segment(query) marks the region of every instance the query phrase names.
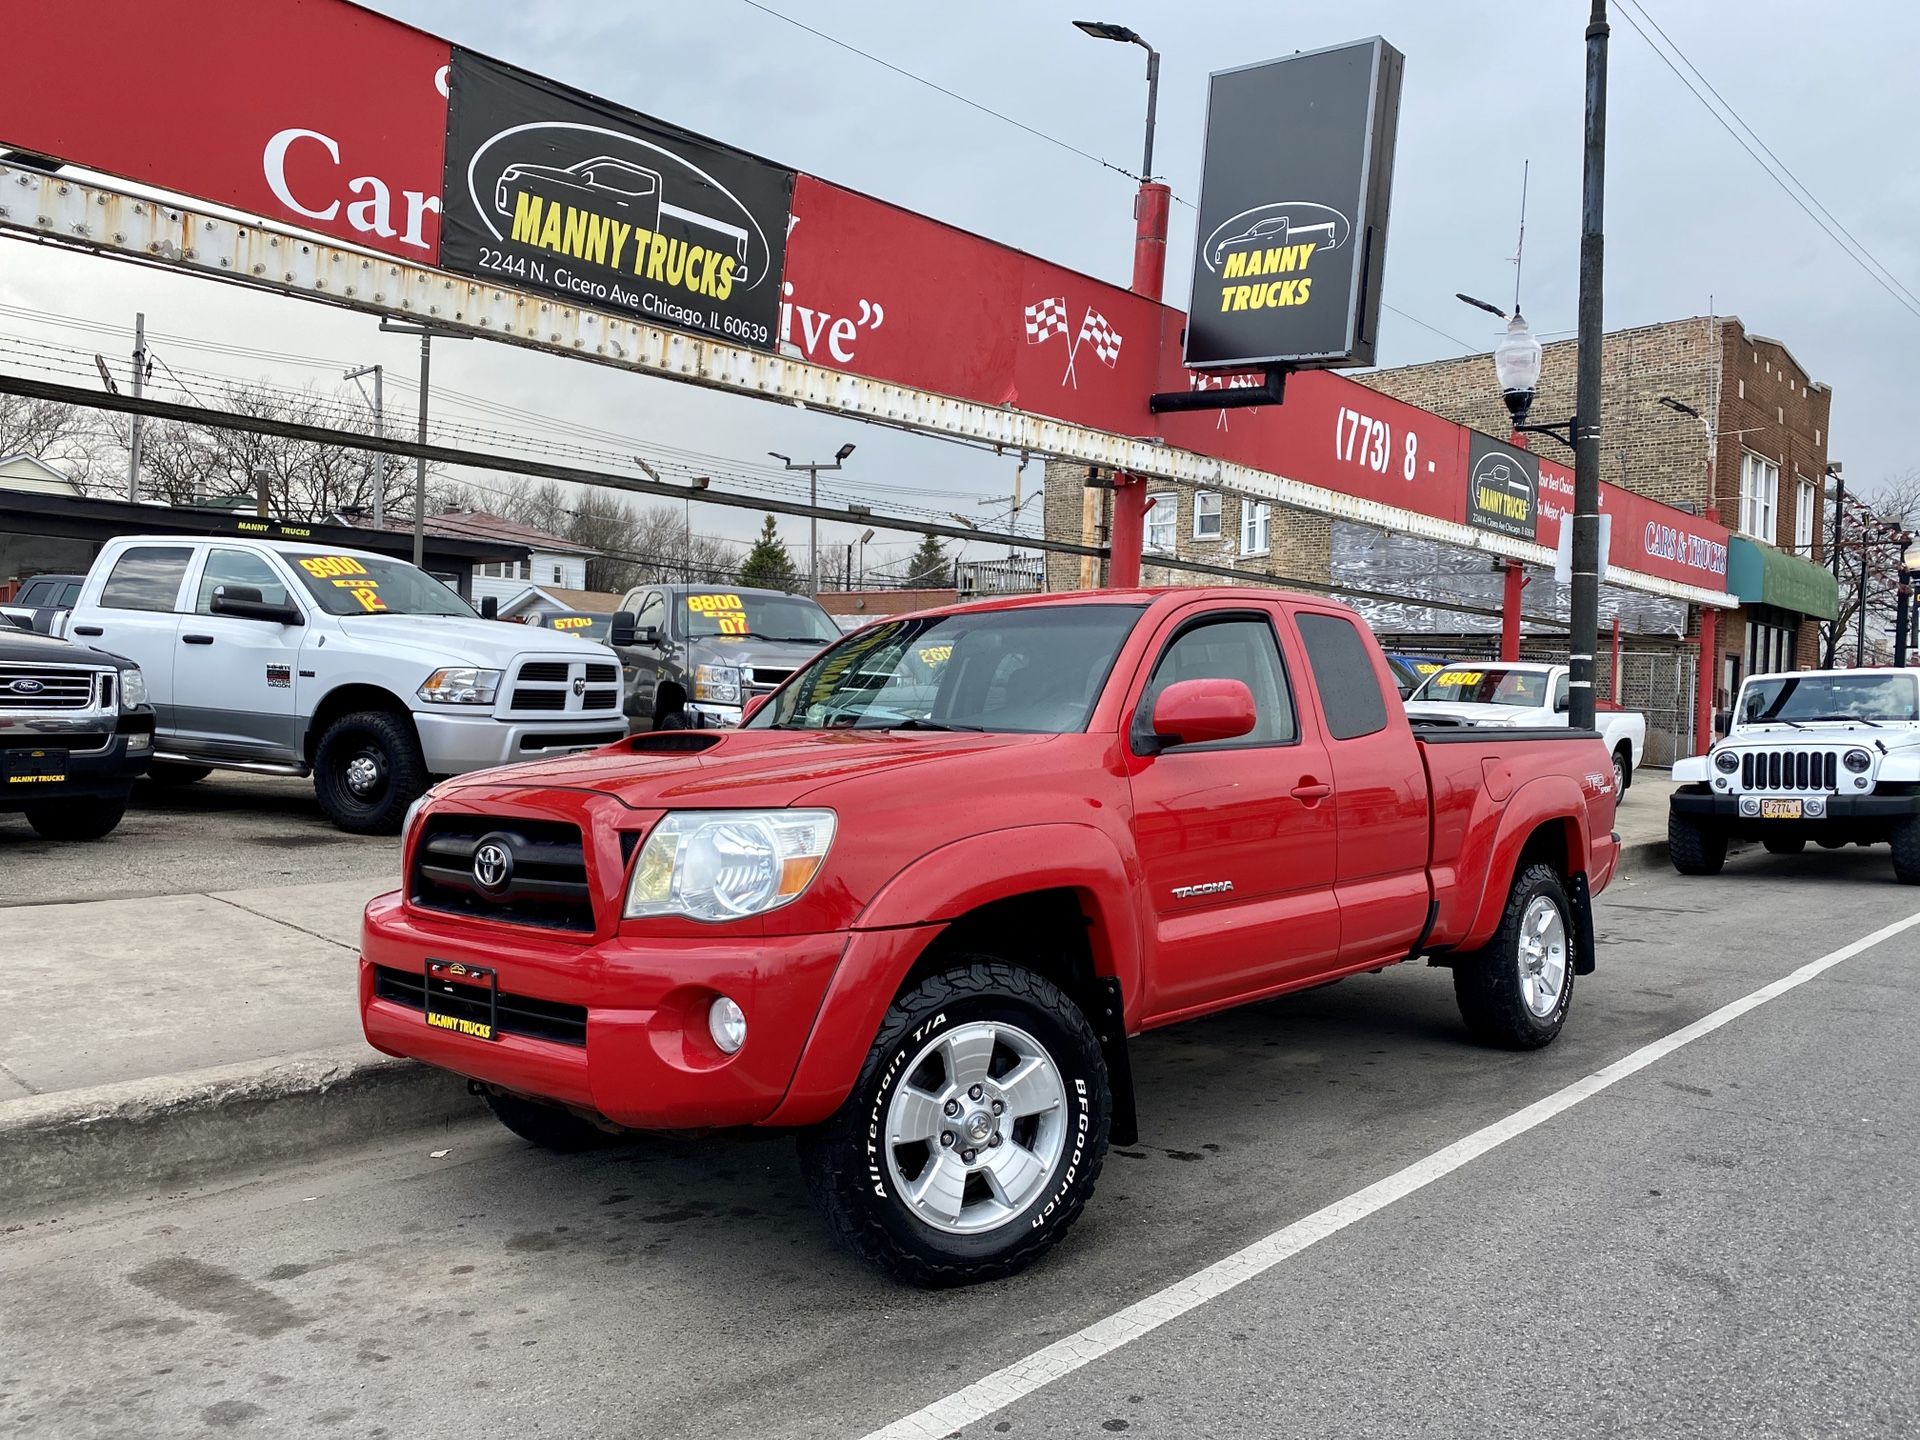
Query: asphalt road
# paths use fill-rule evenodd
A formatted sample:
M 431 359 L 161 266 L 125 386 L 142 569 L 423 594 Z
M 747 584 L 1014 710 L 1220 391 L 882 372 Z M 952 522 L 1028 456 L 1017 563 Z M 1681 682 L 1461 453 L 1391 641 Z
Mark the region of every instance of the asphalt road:
M 788 1141 L 764 1136 L 658 1141 L 585 1157 L 547 1157 L 486 1122 L 309 1167 L 118 1208 L 0 1225 L 0 1434 L 39 1437 L 264 1433 L 333 1436 L 865 1436 L 1157 1291 L 1920 907 L 1878 851 L 1737 859 L 1717 881 L 1631 876 L 1603 899 L 1601 971 L 1580 981 L 1570 1025 L 1552 1050 L 1524 1057 L 1478 1050 L 1462 1039 L 1445 974 L 1411 966 L 1197 1023 L 1137 1042 L 1145 1143 L 1113 1154 L 1086 1217 L 1046 1264 L 1009 1283 L 938 1295 L 909 1291 L 872 1276 L 834 1247 L 805 1202 Z M 1920 927 L 1843 963 L 1222 1295 L 966 1428 L 966 1436 L 1911 1435 L 1920 1427 L 1920 1087 L 1912 1037 L 1920 1017 Z

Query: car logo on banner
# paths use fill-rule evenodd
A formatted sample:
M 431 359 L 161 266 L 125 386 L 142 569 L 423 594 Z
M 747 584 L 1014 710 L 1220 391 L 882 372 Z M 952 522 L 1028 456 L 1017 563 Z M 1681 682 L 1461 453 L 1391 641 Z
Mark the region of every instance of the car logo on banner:
M 556 293 L 581 304 L 768 350 L 775 346 L 794 173 L 685 131 L 546 82 L 469 52 L 454 53 L 441 262 L 448 268 L 513 285 Z
M 514 868 L 512 851 L 505 842 L 490 837 L 482 840 L 473 853 L 471 870 L 474 881 L 484 891 L 496 894 L 505 889 L 512 880 Z
M 1466 519 L 1472 526 L 1528 540 L 1535 540 L 1538 527 L 1539 461 L 1535 455 L 1474 431 L 1469 436 L 1469 470 Z

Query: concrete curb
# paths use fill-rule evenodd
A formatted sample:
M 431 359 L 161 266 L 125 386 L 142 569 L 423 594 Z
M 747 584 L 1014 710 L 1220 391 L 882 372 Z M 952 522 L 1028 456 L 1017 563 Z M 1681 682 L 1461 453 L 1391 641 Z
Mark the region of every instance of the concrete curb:
M 1663 837 L 1653 840 L 1622 842 L 1618 867 L 1621 872 L 1639 873 L 1648 870 L 1665 868 L 1669 863 L 1668 842 Z
M 0 1103 L 0 1215 L 70 1202 L 120 1199 L 307 1156 L 334 1147 L 474 1117 L 477 1105 L 458 1076 L 413 1062 L 389 1058 L 361 1047 L 241 1063 Z

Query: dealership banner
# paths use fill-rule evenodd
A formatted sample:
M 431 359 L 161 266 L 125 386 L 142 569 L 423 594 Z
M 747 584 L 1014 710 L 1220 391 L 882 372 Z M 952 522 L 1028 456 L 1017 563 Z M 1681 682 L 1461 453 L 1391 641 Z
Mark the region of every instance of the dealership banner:
M 1273 364 L 1301 367 L 1371 365 L 1374 361 L 1403 56 L 1376 37 L 1211 75 L 1185 359 L 1194 368 L 1229 368 Z
M 775 348 L 793 171 L 462 49 L 454 54 L 447 142 L 441 262 L 444 268 L 761 349 Z

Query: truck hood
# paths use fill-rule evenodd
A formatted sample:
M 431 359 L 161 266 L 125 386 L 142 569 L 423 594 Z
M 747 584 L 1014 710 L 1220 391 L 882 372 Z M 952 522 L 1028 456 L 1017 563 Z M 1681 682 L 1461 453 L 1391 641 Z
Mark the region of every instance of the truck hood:
M 1024 750 L 1059 739 L 1051 735 L 865 731 L 750 731 L 668 732 L 638 737 L 601 750 L 481 772 L 441 783 L 435 797 L 458 798 L 463 789 L 509 787 L 580 789 L 610 795 L 631 809 L 779 808 L 822 799 L 837 783 L 898 772 L 902 783 L 924 788 L 929 782 L 924 769 L 942 762 L 995 750 Z
M 710 636 L 702 636 L 692 641 L 690 662 L 750 668 L 762 667 L 789 671 L 797 669 L 832 641 L 804 642 L 769 641 L 751 638 L 731 640 Z
M 1886 721 L 1873 725 L 1856 722 L 1823 721 L 1816 724 L 1803 722 L 1799 727 L 1780 723 L 1743 725 L 1732 735 L 1720 741 L 1714 748 L 1731 750 L 1834 746 L 1884 747 L 1885 752 L 1920 747 L 1920 724 Z
M 1446 702 L 1408 702 L 1405 708 L 1410 719 L 1418 720 L 1425 718 L 1450 720 L 1465 724 L 1484 725 L 1513 725 L 1536 722 L 1539 710 L 1486 703 Z
M 388 654 L 409 652 L 431 667 L 455 663 L 509 671 L 515 658 L 527 654 L 607 661 L 614 657 L 605 645 L 556 632 L 498 621 L 458 616 L 389 615 L 354 615 L 339 617 L 342 630 L 353 642 Z

